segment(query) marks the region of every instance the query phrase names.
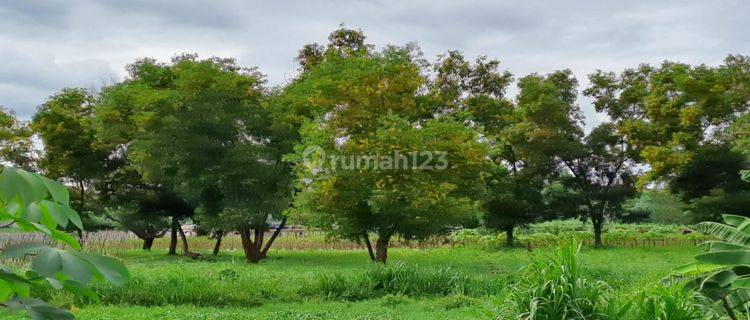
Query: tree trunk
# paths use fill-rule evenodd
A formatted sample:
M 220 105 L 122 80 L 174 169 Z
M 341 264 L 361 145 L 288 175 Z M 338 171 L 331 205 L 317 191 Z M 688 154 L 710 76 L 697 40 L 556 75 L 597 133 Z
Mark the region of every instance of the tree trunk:
M 81 181 L 78 181 L 78 185 L 80 192 L 80 197 L 79 206 L 78 211 L 79 209 L 79 214 L 84 214 L 85 200 L 85 188 L 83 180 L 79 180 Z
M 182 241 L 183 250 L 183 254 L 187 255 L 190 253 L 187 239 L 183 229 L 181 225 L 178 225 L 178 232 Z
M 376 243 L 375 261 L 381 263 L 386 264 L 387 260 L 387 253 L 390 239 L 390 235 L 380 235 L 377 240 Z
M 266 244 L 261 253 L 261 258 L 265 258 L 267 254 L 268 251 L 277 237 L 278 237 L 281 231 L 285 226 L 286 225 L 287 217 L 284 217 L 278 227 L 274 232 Z
M 152 248 L 154 241 L 155 238 L 153 237 L 148 237 L 141 239 L 143 240 L 143 244 L 142 249 L 146 251 L 150 251 Z
M 216 242 L 212 253 L 215 256 L 217 256 L 220 250 L 222 240 L 223 236 L 223 231 L 220 230 L 215 233 Z
M 595 248 L 601 248 L 603 247 L 602 238 L 602 233 L 603 217 L 599 215 L 595 215 L 597 216 L 592 217 L 592 223 L 594 231 L 594 236 L 595 240 L 594 244 Z
M 514 245 L 514 226 L 508 226 L 510 227 L 506 227 L 506 246 L 511 247 L 515 246 Z
M 172 216 L 171 231 L 170 238 L 170 242 L 168 255 L 176 255 L 177 239 L 177 235 L 178 221 L 176 217 L 177 216 Z
M 366 232 L 363 236 L 367 251 L 368 251 L 368 254 L 372 262 L 375 262 L 376 260 L 375 254 L 374 254 L 372 246 L 370 241 L 369 236 Z
M 262 235 L 258 235 L 257 233 L 254 235 L 255 241 L 250 238 L 251 228 L 247 225 L 239 227 L 239 231 L 241 238 L 242 245 L 246 260 L 249 263 L 258 263 L 260 260 L 260 248 L 261 243 L 257 241 L 262 239 Z

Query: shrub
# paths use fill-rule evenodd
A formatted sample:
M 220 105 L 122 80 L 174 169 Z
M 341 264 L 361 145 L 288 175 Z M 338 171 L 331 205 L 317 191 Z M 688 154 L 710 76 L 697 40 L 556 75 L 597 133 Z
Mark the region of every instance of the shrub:
M 589 320 L 606 318 L 606 301 L 604 297 L 612 290 L 607 284 L 601 281 L 592 281 L 583 277 L 581 268 L 578 262 L 578 256 L 580 248 L 580 242 L 571 241 L 560 246 L 554 256 L 532 256 L 532 261 L 523 271 L 517 284 L 511 287 L 510 300 L 512 304 L 511 308 L 505 311 L 519 319 L 531 320 L 542 319 L 584 319 Z
M 683 320 L 706 319 L 714 319 L 718 317 L 713 310 L 709 308 L 706 299 L 697 293 L 685 287 L 684 284 L 676 284 L 668 286 L 656 286 L 637 293 L 632 296 L 626 297 L 622 304 L 611 304 L 623 307 L 609 315 L 611 319 L 626 320 Z

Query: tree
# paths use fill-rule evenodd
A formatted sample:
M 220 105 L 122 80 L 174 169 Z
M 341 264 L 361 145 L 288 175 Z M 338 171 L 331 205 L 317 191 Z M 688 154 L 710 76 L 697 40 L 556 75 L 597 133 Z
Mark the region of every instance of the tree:
M 681 201 L 677 196 L 665 190 L 645 190 L 636 197 L 628 200 L 622 205 L 626 215 L 631 216 L 636 216 L 642 213 L 650 221 L 658 223 L 683 225 L 695 223 L 692 218 L 686 215 L 686 204 Z
M 635 185 L 633 152 L 612 123 L 604 123 L 592 130 L 581 144 L 567 151 L 560 156 L 561 161 L 573 177 L 568 186 L 578 192 L 582 199 L 586 214 L 586 218 L 591 220 L 594 231 L 595 247 L 602 247 L 602 229 L 606 216 L 620 211 L 620 207 L 625 200 L 635 194 Z
M 31 139 L 32 133 L 27 123 L 19 120 L 16 116 L 13 111 L 0 106 L 0 163 L 22 168 L 28 171 L 34 171 L 36 168 L 36 157 Z
M 302 110 L 309 120 L 302 128 L 302 142 L 297 148 L 299 184 L 295 205 L 296 216 L 310 225 L 326 229 L 334 235 L 365 242 L 371 260 L 386 263 L 389 243 L 394 235 L 409 239 L 420 239 L 457 225 L 478 211 L 475 197 L 483 192 L 484 184 L 482 175 L 486 165 L 487 145 L 479 141 L 476 131 L 464 125 L 459 114 L 437 114 L 438 110 L 445 109 L 428 94 L 419 93 L 427 85 L 414 45 L 403 48 L 389 47 L 381 52 L 355 50 L 356 54 L 342 54 L 338 51 L 327 52 L 319 63 L 302 74 L 285 92 L 285 97 L 294 110 Z M 369 233 L 377 234 L 374 250 L 369 239 Z M 347 33 L 339 30 L 333 34 Z
M 189 215 L 194 209 L 179 196 L 162 187 L 144 182 L 140 175 L 135 168 L 127 163 L 127 159 L 122 158 L 111 163 L 119 163 L 106 177 L 102 179 L 98 186 L 101 191 L 105 214 L 109 218 L 127 230 L 132 232 L 143 241 L 143 250 L 151 250 L 154 240 L 163 236 L 171 230 L 171 240 L 168 254 L 176 254 L 177 240 L 178 231 L 173 228 L 175 217 Z M 186 239 L 183 235 L 183 252 L 187 254 L 189 250 Z
M 285 126 L 274 124 L 272 109 L 277 105 L 268 103 L 262 85 L 262 78 L 255 70 L 238 67 L 233 60 L 216 58 L 200 60 L 194 55 L 183 55 L 174 58 L 171 64 L 163 64 L 147 59 L 139 61 L 129 67 L 131 78 L 106 90 L 103 102 L 97 113 L 101 126 L 108 128 L 108 134 L 127 143 L 127 156 L 146 182 L 163 187 L 178 194 L 196 207 L 200 214 L 215 217 L 201 221 L 221 221 L 222 227 L 229 225 L 239 231 L 247 261 L 256 263 L 263 258 L 273 241 L 264 242 L 264 234 L 269 228 L 268 220 L 270 216 L 278 217 L 288 205 L 291 192 L 290 166 L 282 160 L 282 155 L 291 151 L 291 144 L 276 132 Z
M 94 203 L 95 190 L 90 190 L 95 180 L 103 174 L 107 159 L 107 151 L 99 148 L 95 135 L 96 131 L 92 123 L 93 117 L 95 98 L 92 94 L 82 89 L 64 89 L 49 98 L 46 102 L 39 107 L 31 122 L 31 128 L 40 136 L 44 149 L 44 153 L 39 163 L 40 168 L 51 178 L 66 180 L 75 186 L 77 200 L 74 206 L 83 216 L 85 220 L 89 220 Z
M 585 93 L 594 98 L 596 110 L 606 113 L 617 126 L 620 135 L 624 137 L 636 156 L 647 164 L 649 171 L 638 181 L 641 188 L 649 183 L 665 184 L 684 201 L 689 203 L 691 211 L 697 214 L 712 212 L 713 219 L 718 218 L 717 204 L 736 200 L 742 197 L 736 192 L 745 192 L 747 186 L 740 183 L 736 173 L 744 161 L 737 151 L 731 149 L 734 141 L 729 129 L 740 115 L 747 113 L 750 99 L 750 60 L 744 56 L 729 56 L 722 65 L 716 67 L 696 66 L 670 62 L 665 62 L 656 68 L 646 64 L 634 69 L 628 69 L 619 74 L 599 71 L 590 76 L 592 87 Z
M 35 232 L 47 235 L 56 243 L 70 247 L 70 251 L 51 247 L 36 243 L 9 245 L 4 248 L 1 257 L 5 259 L 22 258 L 28 256 L 32 256 L 28 271 L 23 273 L 17 272 L 3 266 L 0 272 L 0 301 L 4 306 L 14 310 L 24 310 L 34 319 L 74 319 L 73 315 L 66 310 L 57 309 L 32 296 L 31 286 L 43 283 L 85 299 L 98 300 L 96 294 L 87 287 L 88 282 L 105 280 L 117 284 L 123 284 L 129 277 L 127 269 L 114 258 L 86 254 L 80 251 L 80 245 L 75 238 L 58 229 L 70 224 L 78 228 L 84 228 L 79 215 L 69 207 L 69 194 L 65 187 L 45 177 L 14 168 L 3 168 L 0 174 L 0 211 L 0 220 L 7 222 L 3 228 L 13 227 L 22 232 Z
M 536 220 L 542 211 L 540 191 L 546 177 L 553 170 L 542 170 L 542 166 L 535 166 L 546 160 L 537 156 L 526 158 L 523 152 L 525 147 L 516 141 L 514 126 L 526 119 L 514 103 L 505 97 L 505 93 L 512 80 L 511 73 L 499 71 L 499 61 L 480 57 L 471 65 L 458 51 L 451 51 L 441 56 L 434 68 L 436 76 L 432 84 L 433 94 L 449 109 L 467 110 L 471 115 L 471 123 L 482 131 L 485 137 L 494 147 L 492 168 L 488 171 L 486 196 L 484 200 L 482 220 L 485 226 L 506 232 L 507 245 L 512 246 L 514 242 L 514 228 Z
M 494 108 L 482 107 L 472 107 L 474 117 L 497 142 L 498 150 L 495 164 L 506 168 L 508 174 L 505 182 L 495 185 L 487 203 L 489 207 L 485 218 L 486 224 L 506 230 L 508 244 L 512 244 L 512 236 L 513 228 L 548 216 L 559 216 L 560 212 L 549 212 L 544 207 L 544 190 L 559 178 L 558 157 L 576 147 L 581 131 L 578 125 L 583 117 L 575 103 L 577 82 L 568 71 L 559 71 L 546 76 L 534 74 L 522 78 L 518 80 L 519 93 L 515 103 L 499 101 Z M 572 204 L 573 209 L 578 204 Z

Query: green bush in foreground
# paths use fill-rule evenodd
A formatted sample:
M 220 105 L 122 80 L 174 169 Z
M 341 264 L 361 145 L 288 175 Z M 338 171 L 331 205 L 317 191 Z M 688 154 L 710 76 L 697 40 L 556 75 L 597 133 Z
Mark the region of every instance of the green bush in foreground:
M 517 319 L 605 319 L 606 303 L 604 297 L 610 293 L 611 289 L 604 281 L 592 281 L 583 277 L 581 268 L 578 261 L 578 255 L 580 248 L 580 243 L 571 242 L 561 246 L 557 249 L 555 255 L 550 257 L 542 256 L 534 256 L 531 262 L 525 269 L 519 282 L 512 287 L 511 301 L 515 304 L 511 310 Z
M 639 291 L 629 295 L 618 295 L 606 282 L 585 277 L 585 271 L 579 263 L 580 242 L 569 242 L 559 246 L 552 256 L 532 256 L 532 261 L 523 271 L 518 282 L 511 287 L 511 292 L 508 298 L 510 304 L 501 309 L 499 319 L 515 318 L 521 320 L 591 320 L 602 319 L 625 320 L 675 320 L 718 319 L 704 297 L 678 283 L 668 286 L 659 285 Z

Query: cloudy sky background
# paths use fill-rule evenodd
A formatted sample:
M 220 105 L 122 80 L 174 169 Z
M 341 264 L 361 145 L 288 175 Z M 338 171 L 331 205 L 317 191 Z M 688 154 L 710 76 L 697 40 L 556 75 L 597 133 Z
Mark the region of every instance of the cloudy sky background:
M 154 1 L 0 0 L 0 103 L 27 120 L 48 96 L 65 87 L 95 88 L 125 78 L 125 65 L 140 57 L 151 57 L 166 61 L 179 52 L 193 52 L 205 56 L 235 57 L 242 66 L 258 66 L 272 85 L 283 84 L 297 73 L 296 52 L 302 45 L 312 42 L 325 43 L 328 34 L 342 23 L 351 28 L 362 28 L 369 42 L 378 45 L 417 42 L 430 60 L 447 50 L 458 49 L 470 58 L 483 55 L 499 59 L 503 67 L 518 77 L 534 72 L 544 73 L 563 68 L 572 69 L 584 88 L 587 84 L 586 75 L 597 69 L 617 71 L 643 63 L 658 63 L 666 59 L 695 64 L 718 65 L 727 54 L 750 54 L 750 3 L 743 1 L 499 1 L 327 1 L 313 0 L 262 2 L 240 1 Z M 582 97 L 579 102 L 587 115 L 589 124 L 598 122 L 589 101 Z

